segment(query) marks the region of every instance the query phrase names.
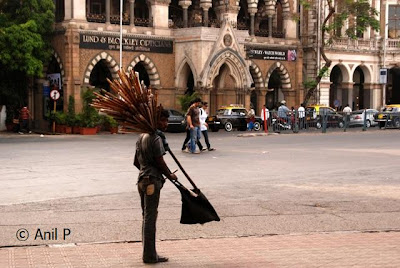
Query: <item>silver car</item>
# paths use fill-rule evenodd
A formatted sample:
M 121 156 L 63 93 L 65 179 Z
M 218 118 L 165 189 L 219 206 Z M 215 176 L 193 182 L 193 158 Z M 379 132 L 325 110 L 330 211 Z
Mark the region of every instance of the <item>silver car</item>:
M 364 124 L 364 114 L 366 111 L 366 126 L 369 127 L 373 126 L 378 125 L 378 122 L 375 122 L 374 117 L 375 114 L 378 113 L 378 110 L 372 109 L 365 109 L 361 110 L 357 110 L 351 113 L 350 118 L 349 125 L 352 126 L 359 125 L 359 126 Z

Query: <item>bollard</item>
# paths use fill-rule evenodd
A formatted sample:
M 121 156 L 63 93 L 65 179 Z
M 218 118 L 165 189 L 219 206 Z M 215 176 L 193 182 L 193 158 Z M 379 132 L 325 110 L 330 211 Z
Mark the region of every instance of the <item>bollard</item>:
M 326 133 L 327 123 L 327 116 L 325 113 L 322 118 L 323 118 L 322 127 L 322 133 Z
M 367 116 L 367 111 L 365 108 L 364 112 L 363 125 L 362 131 L 366 131 L 366 126 L 367 118 L 366 120 Z

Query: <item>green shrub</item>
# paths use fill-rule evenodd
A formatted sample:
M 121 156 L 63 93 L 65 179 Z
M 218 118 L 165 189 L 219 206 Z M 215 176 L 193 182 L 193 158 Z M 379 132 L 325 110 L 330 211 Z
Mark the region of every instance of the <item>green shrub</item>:
M 190 95 L 186 94 L 182 96 L 178 97 L 183 112 L 186 113 L 190 105 L 190 102 L 194 100 L 196 98 L 200 97 L 200 94 L 196 92 L 192 92 L 194 93 Z

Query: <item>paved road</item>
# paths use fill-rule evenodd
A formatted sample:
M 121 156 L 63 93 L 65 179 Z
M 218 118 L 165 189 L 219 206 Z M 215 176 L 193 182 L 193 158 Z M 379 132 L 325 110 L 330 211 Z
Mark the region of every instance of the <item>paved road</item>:
M 170 145 L 183 165 L 220 214 L 222 221 L 203 225 L 187 226 L 179 224 L 180 208 L 180 195 L 171 183 L 166 183 L 162 193 L 158 229 L 158 238 L 164 240 L 253 236 L 300 234 L 313 234 L 327 232 L 379 231 L 400 231 L 400 174 L 398 164 L 400 153 L 400 130 L 377 131 L 319 134 L 275 135 L 254 137 L 238 137 L 236 133 L 210 133 L 212 144 L 218 150 L 197 155 L 183 153 L 179 151 L 184 134 L 168 134 Z M 136 135 L 61 136 L 11 135 L 0 134 L 0 246 L 111 241 L 139 241 L 141 221 L 139 200 L 135 185 L 137 172 L 132 165 L 132 160 Z M 31 234 L 27 241 L 19 241 L 16 237 L 16 231 L 23 228 Z M 54 233 L 57 227 L 58 239 L 41 240 L 39 234 L 45 232 Z M 64 230 L 71 232 L 64 241 L 60 237 Z M 174 161 L 167 155 L 167 162 L 175 169 Z M 179 171 L 180 181 L 186 181 Z

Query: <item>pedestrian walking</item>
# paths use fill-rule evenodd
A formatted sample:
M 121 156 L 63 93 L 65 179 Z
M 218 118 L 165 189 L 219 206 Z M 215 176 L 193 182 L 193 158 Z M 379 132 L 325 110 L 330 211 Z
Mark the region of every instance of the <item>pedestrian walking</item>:
M 27 106 L 23 106 L 20 111 L 21 127 L 19 133 L 20 134 L 24 134 L 23 132 L 25 129 L 26 133 L 32 133 L 29 127 L 29 118 L 32 118 L 32 116 Z
M 182 145 L 182 149 L 180 149 L 184 152 L 190 152 L 190 128 L 188 122 L 188 110 L 185 115 L 186 123 L 186 136 L 184 141 Z M 200 142 L 199 137 L 196 140 L 196 142 L 199 148 L 201 148 L 203 147 Z M 194 102 L 192 100 L 189 105 L 190 108 L 192 106 Z
M 197 140 L 200 136 L 200 128 L 199 111 L 199 107 L 201 104 L 201 100 L 200 98 L 196 98 L 193 102 L 193 103 L 189 108 L 187 114 L 187 123 L 189 127 L 190 135 L 190 146 L 189 151 L 194 154 L 199 153 L 196 149 L 196 144 Z
M 200 110 L 200 116 L 199 114 L 200 124 L 200 129 L 203 136 L 204 137 L 208 152 L 209 151 L 213 151 L 216 149 L 211 147 L 208 136 L 208 125 L 206 122 L 206 120 L 208 116 L 208 104 L 207 102 L 203 102 L 202 105 L 199 110 Z M 198 143 L 200 151 L 201 151 L 205 150 L 202 146 L 199 140 Z
M 261 108 L 261 114 L 260 116 L 263 122 L 263 125 L 265 120 L 266 122 L 266 124 L 264 124 L 268 126 L 268 120 L 270 116 L 269 115 L 269 110 L 264 103 L 262 110 Z M 264 127 L 265 129 L 265 125 Z
M 255 113 L 252 103 L 250 106 L 250 110 L 248 112 L 246 122 L 247 120 L 247 130 L 252 131 L 254 127 L 255 119 Z
M 300 129 L 306 128 L 305 123 L 305 110 L 304 103 L 301 103 L 301 105 L 298 109 L 298 113 Z
M 168 258 L 158 255 L 156 249 L 156 224 L 161 190 L 165 181 L 163 175 L 169 179 L 173 180 L 177 180 L 176 174 L 171 173 L 164 160 L 165 151 L 162 139 L 157 133 L 142 133 L 136 144 L 136 151 L 134 160 L 134 164 L 139 170 L 138 182 L 137 184 L 141 202 L 143 220 L 142 227 L 143 259 L 143 263 L 155 263 L 168 261 Z M 166 130 L 168 125 L 168 120 L 169 114 L 167 110 L 162 110 L 160 119 L 157 126 L 158 130 L 162 132 Z
M 343 113 L 345 117 L 345 121 L 346 129 L 348 125 L 350 120 L 350 116 L 352 112 L 352 110 L 349 105 L 348 103 L 343 110 Z

